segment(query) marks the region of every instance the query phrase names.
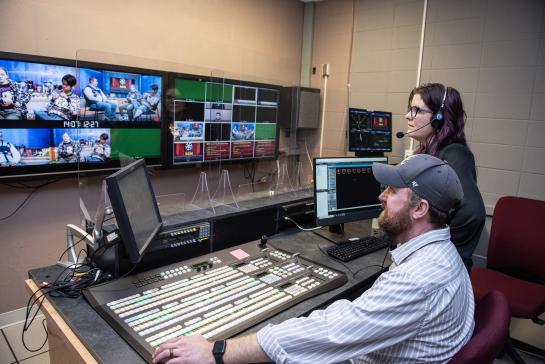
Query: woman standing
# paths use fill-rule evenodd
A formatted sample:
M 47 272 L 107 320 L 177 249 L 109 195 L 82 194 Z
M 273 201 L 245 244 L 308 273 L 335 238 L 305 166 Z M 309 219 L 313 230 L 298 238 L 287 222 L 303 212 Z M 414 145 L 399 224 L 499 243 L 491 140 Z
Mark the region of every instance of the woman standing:
M 432 155 L 448 162 L 451 167 L 455 170 L 462 184 L 464 195 L 462 203 L 455 211 L 450 223 L 451 239 L 454 243 L 469 273 L 472 265 L 472 255 L 479 241 L 482 230 L 484 226 L 486 214 L 482 197 L 476 183 L 476 170 L 474 157 L 467 144 L 464 131 L 466 116 L 460 95 L 456 89 L 437 83 L 429 83 L 413 89 L 409 97 L 407 117 L 408 125 L 408 130 L 406 134 L 418 141 L 419 145 L 414 154 L 424 153 Z

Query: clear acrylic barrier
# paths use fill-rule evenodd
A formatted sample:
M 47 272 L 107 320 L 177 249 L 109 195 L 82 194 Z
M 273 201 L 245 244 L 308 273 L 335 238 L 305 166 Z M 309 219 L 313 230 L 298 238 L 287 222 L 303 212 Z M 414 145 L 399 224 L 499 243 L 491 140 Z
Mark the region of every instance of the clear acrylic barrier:
M 280 166 L 276 183 L 272 189 L 275 193 L 285 193 L 293 191 L 293 189 L 289 174 L 290 174 L 287 161 L 280 164 Z
M 198 184 L 192 199 L 188 208 L 188 209 L 192 210 L 197 209 L 208 209 L 215 213 L 215 209 L 211 199 L 209 190 L 208 185 L 208 181 L 206 172 L 201 172 L 199 178 Z
M 253 183 L 240 184 L 237 189 L 237 197 L 238 201 L 243 201 L 261 198 L 270 198 L 274 195 L 274 191 L 271 189 L 272 185 L 270 182 L 259 182 Z
M 217 187 L 212 197 L 213 203 L 217 205 L 229 205 L 238 208 L 238 204 L 236 200 L 232 189 L 228 170 L 223 170 Z
M 274 202 L 276 197 L 285 193 L 306 193 L 312 182 L 312 157 L 316 155 L 318 130 L 292 130 L 288 135 L 280 124 L 281 120 L 277 120 L 276 128 L 278 139 L 278 160 L 264 159 L 226 164 L 224 155 L 220 152 L 215 160 L 197 162 L 188 157 L 187 162 L 193 163 L 191 168 L 154 169 L 154 164 L 148 163 L 151 179 L 157 198 L 161 214 L 165 216 L 180 213 L 191 213 L 196 210 L 203 209 L 214 214 L 218 206 L 238 207 L 241 201 L 266 198 Z M 79 126 L 74 132 L 74 139 L 86 141 L 86 152 L 78 160 L 80 188 L 80 197 L 88 211 L 84 220 L 95 220 L 98 207 L 109 203 L 104 198 L 102 186 L 103 177 L 90 175 L 85 172 L 89 165 L 89 152 L 99 142 L 101 133 L 110 133 L 106 143 L 109 161 L 113 161 L 115 166 L 108 165 L 109 169 L 101 174 L 107 175 L 141 157 L 150 158 L 150 155 L 134 154 L 134 147 L 137 143 L 154 144 L 146 138 L 122 137 L 124 149 L 120 147 L 121 132 L 112 133 L 116 124 L 125 123 L 131 132 L 142 128 L 142 123 L 136 128 L 131 128 L 131 123 L 156 121 L 155 115 L 140 115 L 131 107 L 127 91 L 121 90 L 119 82 L 127 82 L 132 77 L 121 77 L 111 72 L 104 76 L 97 87 L 110 90 L 105 93 L 112 105 L 114 123 L 109 123 L 106 111 L 91 111 L 82 91 L 89 84 L 91 72 L 86 62 L 115 65 L 122 67 L 130 67 L 198 76 L 200 80 L 216 85 L 220 97 L 226 89 L 225 85 L 237 85 L 237 80 L 284 86 L 297 86 L 297 83 L 251 75 L 244 75 L 234 72 L 156 59 L 152 59 L 84 49 L 77 51 L 77 92 L 81 99 L 81 108 L 78 116 Z M 184 104 L 177 100 L 177 89 L 171 84 L 169 88 L 159 88 L 160 95 L 164 98 L 163 113 L 173 118 L 164 120 L 163 130 L 170 132 L 173 146 L 163 146 L 164 137 L 156 142 L 157 153 L 169 149 L 171 154 L 162 157 L 172 162 L 177 152 L 176 145 L 182 146 L 184 150 L 195 152 L 195 144 L 203 149 L 203 142 L 196 139 L 188 143 L 188 135 L 182 136 L 184 127 L 190 126 L 183 118 L 181 122 L 175 116 L 183 113 Z M 141 92 L 150 92 L 150 86 L 143 81 Z M 234 138 L 232 130 L 228 130 L 230 138 Z M 224 135 L 227 131 L 220 129 L 219 134 Z M 205 123 L 193 119 L 193 123 Z M 159 108 L 155 113 L 160 116 Z M 124 86 L 130 88 L 130 82 Z
M 186 193 L 172 193 L 174 194 L 157 195 L 156 198 L 160 213 L 162 216 L 166 216 L 176 214 L 185 211 Z

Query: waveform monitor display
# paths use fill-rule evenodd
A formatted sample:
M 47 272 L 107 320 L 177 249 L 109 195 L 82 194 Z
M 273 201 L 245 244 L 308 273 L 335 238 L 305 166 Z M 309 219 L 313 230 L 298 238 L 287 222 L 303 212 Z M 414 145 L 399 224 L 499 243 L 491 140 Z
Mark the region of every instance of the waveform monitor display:
M 392 152 L 392 115 L 390 112 L 376 111 L 371 111 L 363 109 L 349 108 L 348 116 L 349 146 L 349 151 L 354 152 Z

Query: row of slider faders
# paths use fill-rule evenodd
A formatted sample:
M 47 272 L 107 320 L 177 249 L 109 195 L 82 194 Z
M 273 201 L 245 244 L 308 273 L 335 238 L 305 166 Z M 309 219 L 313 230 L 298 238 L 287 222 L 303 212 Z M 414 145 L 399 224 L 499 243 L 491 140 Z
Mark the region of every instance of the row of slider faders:
M 180 336 L 200 334 L 210 341 L 229 338 L 281 312 L 306 299 L 346 284 L 347 278 L 343 272 L 314 262 L 294 253 L 266 246 L 268 238 L 264 236 L 256 247 L 253 242 L 244 244 L 236 249 L 216 252 L 213 258 L 196 258 L 108 283 L 109 289 L 102 287 L 90 288 L 84 293 L 91 304 L 127 341 L 145 359 L 150 361 L 156 348 L 171 339 Z

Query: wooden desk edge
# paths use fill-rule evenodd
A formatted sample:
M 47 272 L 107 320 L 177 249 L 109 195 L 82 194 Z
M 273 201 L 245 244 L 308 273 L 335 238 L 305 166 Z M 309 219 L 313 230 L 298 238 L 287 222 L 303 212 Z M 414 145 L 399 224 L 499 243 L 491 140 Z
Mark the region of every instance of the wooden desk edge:
M 43 302 L 41 309 L 47 319 L 48 327 L 48 331 L 50 330 L 49 325 L 53 324 L 62 334 L 65 346 L 71 350 L 73 355 L 83 363 L 99 363 L 87 349 L 73 331 L 66 323 L 57 311 L 46 298 Z M 39 289 L 38 288 L 32 279 L 25 280 L 25 285 L 30 295 Z

